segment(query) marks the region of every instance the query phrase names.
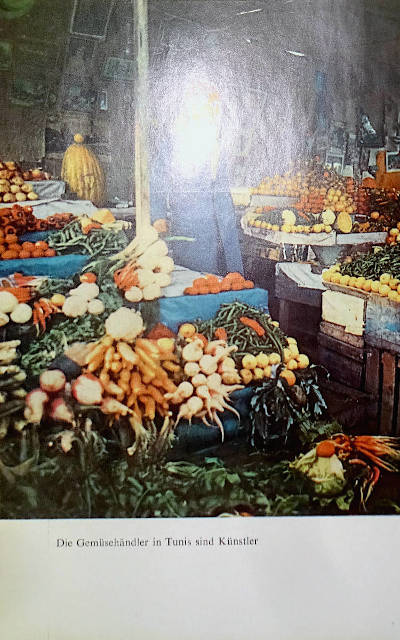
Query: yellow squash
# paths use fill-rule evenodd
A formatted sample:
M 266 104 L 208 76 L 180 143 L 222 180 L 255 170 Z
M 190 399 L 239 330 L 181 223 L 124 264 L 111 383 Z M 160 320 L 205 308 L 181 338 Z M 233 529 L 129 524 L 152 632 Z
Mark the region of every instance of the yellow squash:
M 74 143 L 68 147 L 64 155 L 62 165 L 62 179 L 66 181 L 69 185 L 71 190 L 75 192 L 79 198 L 92 201 L 96 205 L 100 205 L 104 202 L 105 196 L 105 176 L 97 158 L 93 152 L 83 144 L 84 139 L 82 135 L 76 134 L 74 137 Z

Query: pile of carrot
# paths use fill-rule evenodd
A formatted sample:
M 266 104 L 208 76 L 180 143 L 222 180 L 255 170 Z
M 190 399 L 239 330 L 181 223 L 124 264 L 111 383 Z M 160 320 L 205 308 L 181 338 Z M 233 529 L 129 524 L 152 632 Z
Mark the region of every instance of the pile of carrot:
M 191 287 L 187 287 L 184 291 L 184 295 L 199 295 L 220 293 L 224 291 L 236 291 L 246 289 L 254 288 L 254 282 L 247 280 L 238 272 L 232 272 L 234 273 L 229 273 L 222 279 L 220 279 L 214 275 L 208 274 L 204 277 L 195 279 L 193 282 Z
M 129 261 L 124 267 L 114 272 L 114 281 L 117 287 L 122 290 L 126 291 L 132 287 L 138 286 L 139 282 L 134 261 Z
M 31 287 L 27 286 L 15 286 L 17 287 L 0 286 L 0 292 L 8 292 L 14 295 L 18 299 L 19 303 L 26 303 L 30 301 L 32 297 L 32 291 Z
M 0 228 L 0 257 L 2 260 L 36 258 L 47 257 L 52 257 L 56 255 L 55 249 L 50 249 L 46 241 L 39 241 L 35 243 L 29 242 L 23 242 L 22 244 L 18 242 L 18 236 L 14 234 L 5 234 Z

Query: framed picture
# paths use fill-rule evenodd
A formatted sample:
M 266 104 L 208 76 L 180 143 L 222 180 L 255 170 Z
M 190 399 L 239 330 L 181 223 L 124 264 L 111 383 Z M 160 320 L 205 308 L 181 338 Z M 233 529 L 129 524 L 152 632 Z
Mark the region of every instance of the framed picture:
M 72 34 L 97 39 L 105 39 L 108 25 L 115 2 L 115 0 L 75 0 L 71 19 L 70 32 Z
M 83 39 L 85 38 L 70 37 L 64 60 L 64 76 L 76 79 L 90 76 L 92 71 L 92 62 L 96 49 L 97 43 L 93 40 Z
M 103 76 L 108 79 L 117 80 L 129 81 L 133 81 L 134 76 L 135 68 L 134 60 L 130 59 L 121 58 L 115 57 L 109 57 L 106 61 L 103 71 Z
M 12 46 L 10 42 L 4 40 L 0 40 L 0 71 L 6 71 L 10 70 L 12 62 Z
M 26 69 L 22 71 L 16 71 L 11 84 L 9 97 L 12 104 L 20 106 L 35 107 L 43 107 L 47 104 L 48 84 L 45 74 L 36 73 L 30 69 Z
M 96 92 L 92 89 L 78 83 L 73 83 L 69 84 L 65 84 L 62 89 L 61 108 L 66 111 L 86 112 L 87 113 L 93 111 L 96 104 Z
M 400 153 L 398 149 L 397 151 L 393 152 L 387 152 L 386 155 L 386 170 L 388 173 L 393 172 L 399 172 L 400 170 Z
M 334 169 L 338 174 L 341 174 L 343 170 L 344 158 L 344 154 L 334 154 L 327 152 L 325 162 L 325 166 L 328 168 Z
M 98 103 L 100 111 L 107 111 L 108 109 L 108 100 L 107 91 L 103 90 L 99 92 L 98 97 Z

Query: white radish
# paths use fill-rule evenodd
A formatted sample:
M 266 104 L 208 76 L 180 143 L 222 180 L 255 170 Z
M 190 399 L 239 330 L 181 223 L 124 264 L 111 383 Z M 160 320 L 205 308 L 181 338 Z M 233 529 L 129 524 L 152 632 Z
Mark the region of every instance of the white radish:
M 197 374 L 198 375 L 193 376 L 191 382 L 194 387 L 197 387 L 208 384 L 207 383 L 207 379 L 205 375 L 201 373 Z
M 187 362 L 184 367 L 184 371 L 185 375 L 191 378 L 196 375 L 200 372 L 200 368 L 198 363 L 196 362 Z
M 221 432 L 221 441 L 224 442 L 224 429 L 222 423 L 219 418 L 217 413 L 216 411 L 212 414 L 212 418 L 215 422 L 219 428 Z
M 218 347 L 226 347 L 226 341 L 224 340 L 212 340 L 214 341 L 210 341 L 205 349 L 205 353 L 214 356 Z
M 193 395 L 194 389 L 193 385 L 189 382 L 187 381 L 183 381 L 185 382 L 180 383 L 177 389 L 177 393 L 178 393 L 185 399 L 189 398 Z
M 198 362 L 203 357 L 203 353 L 202 342 L 196 339 L 192 342 L 186 345 L 182 350 L 182 357 L 185 362 Z
M 213 374 L 208 376 L 207 379 L 207 383 L 206 381 L 207 386 L 210 391 L 213 391 L 219 394 L 221 393 L 221 385 L 222 381 L 221 376 L 217 373 L 213 373 Z
M 201 371 L 205 374 L 210 375 L 216 372 L 218 367 L 217 360 L 216 358 L 210 355 L 203 355 L 200 360 L 199 364 Z

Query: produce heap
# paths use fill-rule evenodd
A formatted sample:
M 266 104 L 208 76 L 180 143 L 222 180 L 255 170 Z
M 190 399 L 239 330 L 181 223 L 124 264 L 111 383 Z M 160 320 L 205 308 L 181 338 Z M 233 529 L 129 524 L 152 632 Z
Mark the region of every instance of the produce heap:
M 347 288 L 359 290 L 369 294 L 373 293 L 387 298 L 393 302 L 400 303 L 400 245 L 396 243 L 381 247 L 377 246 L 367 253 L 360 253 L 345 258 L 342 263 L 338 263 L 323 272 L 322 279 L 325 283 L 329 283 Z
M 256 207 L 248 216 L 248 224 L 253 227 L 269 230 L 290 233 L 330 233 L 333 229 L 340 233 L 388 231 L 400 222 L 400 193 L 393 189 L 387 190 L 375 188 L 365 180 L 361 182 L 340 176 L 334 171 L 315 163 L 307 165 L 304 170 L 288 172 L 282 176 L 276 175 L 271 178 L 264 178 L 258 187 L 252 190 L 254 194 L 281 196 L 298 198 L 289 210 L 274 210 L 270 207 Z
M 21 169 L 16 162 L 4 162 L 0 161 L 0 202 L 9 203 L 22 202 L 28 200 L 37 200 L 38 196 L 34 191 L 32 185 L 26 180 L 30 180 L 30 174 L 23 173 Z
M 326 405 L 319 387 L 320 372 L 299 349 L 295 339 L 286 335 L 264 310 L 238 301 L 223 304 L 212 319 L 182 323 L 176 333 L 152 318 L 150 301 L 158 299 L 170 282 L 173 265 L 167 246 L 152 227 L 130 242 L 118 224 L 79 217 L 48 237 L 48 244 L 67 253 L 85 249 L 92 258 L 80 274 L 61 279 L 11 273 L 0 292 L 0 313 L 2 336 L 0 347 L 0 486 L 3 514 L 10 489 L 18 484 L 15 478 L 35 478 L 35 487 L 44 487 L 49 476 L 61 487 L 76 469 L 78 481 L 71 493 L 78 492 L 85 511 L 76 507 L 75 514 L 92 515 L 99 496 L 106 492 L 105 504 L 115 499 L 106 493 L 115 485 L 114 469 L 123 470 L 123 461 L 133 467 L 132 475 L 124 470 L 126 481 L 116 492 L 122 495 L 128 485 L 138 487 L 143 468 L 152 476 L 155 464 L 167 451 L 180 429 L 214 429 L 223 442 L 229 415 L 246 432 L 249 445 L 269 455 L 287 451 L 290 458 L 275 466 L 283 484 L 290 475 L 290 486 L 303 482 L 309 487 L 310 511 L 314 500 L 323 508 L 309 472 L 291 465 L 296 455 L 334 432 L 324 417 Z M 326 507 L 347 510 L 352 501 L 354 480 L 366 479 L 364 504 L 369 497 L 372 480 L 364 469 L 351 474 L 344 461 L 341 482 L 323 492 Z M 229 274 L 217 283 L 207 275 L 204 283 L 221 291 L 246 289 L 246 282 L 236 274 Z M 391 440 L 374 450 L 377 456 L 394 461 L 382 468 L 392 471 L 397 460 Z M 159 513 L 160 509 L 147 507 L 147 500 L 139 491 L 134 513 Z M 184 474 L 185 465 L 162 465 L 160 473 Z M 211 469 L 228 487 L 231 482 L 219 462 Z M 99 487 L 99 477 L 105 477 L 104 465 L 111 470 L 107 486 Z M 261 512 L 269 512 L 257 492 Z M 63 494 L 60 504 L 67 505 L 70 498 Z M 196 514 L 210 513 L 204 504 Z M 338 464 L 331 469 L 331 475 L 338 475 Z M 337 440 L 331 457 L 339 451 Z M 243 474 L 235 483 L 247 482 Z M 192 467 L 192 472 L 200 475 L 204 472 Z M 100 505 L 94 513 L 102 514 Z M 41 511 L 33 505 L 34 514 Z

